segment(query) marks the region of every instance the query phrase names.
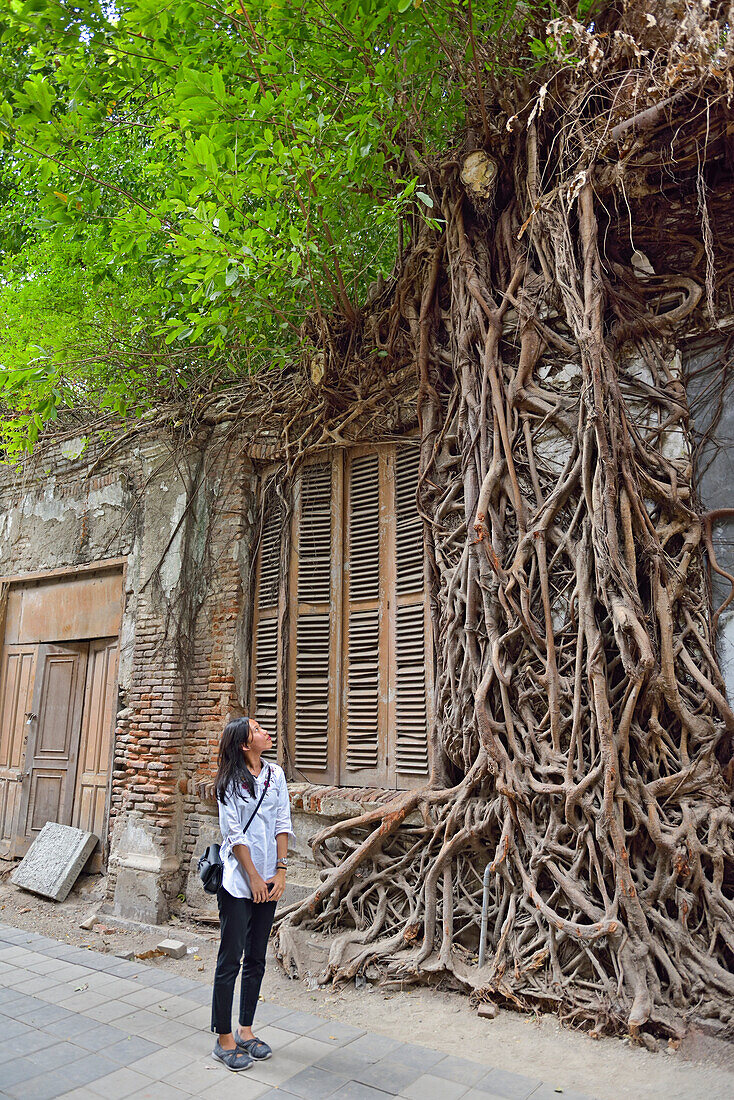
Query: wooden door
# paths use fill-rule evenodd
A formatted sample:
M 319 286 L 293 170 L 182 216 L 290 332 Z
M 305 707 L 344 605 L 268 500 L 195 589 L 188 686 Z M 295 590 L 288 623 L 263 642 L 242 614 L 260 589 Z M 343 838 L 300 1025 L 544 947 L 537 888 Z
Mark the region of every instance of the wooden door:
M 117 677 L 118 643 L 117 637 L 90 641 L 87 665 L 81 728 L 81 734 L 71 824 L 80 829 L 92 832 L 102 839 L 106 834 L 107 795 L 114 725 L 117 708 Z
M 70 825 L 81 726 L 89 643 L 43 644 L 38 647 L 38 652 L 32 710 L 34 715 L 27 747 L 19 825 L 19 850 L 27 849 L 47 821 Z
M 0 684 L 0 856 L 11 857 L 16 853 L 14 842 L 18 827 L 18 818 L 21 794 L 22 769 L 32 714 L 34 678 L 36 663 L 37 645 L 15 645 L 4 646 Z

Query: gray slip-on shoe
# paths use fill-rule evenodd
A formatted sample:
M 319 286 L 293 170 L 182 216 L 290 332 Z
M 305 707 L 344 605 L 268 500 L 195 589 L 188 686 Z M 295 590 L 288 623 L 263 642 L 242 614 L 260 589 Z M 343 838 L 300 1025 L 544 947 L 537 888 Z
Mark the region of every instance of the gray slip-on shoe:
M 253 1059 L 249 1053 L 242 1049 L 239 1045 L 233 1050 L 225 1050 L 217 1040 L 211 1057 L 223 1064 L 227 1069 L 233 1072 L 240 1072 L 249 1069 L 253 1063 Z
M 254 1060 L 258 1061 L 269 1059 L 272 1055 L 272 1050 L 267 1043 L 257 1038 L 249 1040 L 244 1040 L 235 1034 L 235 1039 L 238 1049 L 245 1052 Z

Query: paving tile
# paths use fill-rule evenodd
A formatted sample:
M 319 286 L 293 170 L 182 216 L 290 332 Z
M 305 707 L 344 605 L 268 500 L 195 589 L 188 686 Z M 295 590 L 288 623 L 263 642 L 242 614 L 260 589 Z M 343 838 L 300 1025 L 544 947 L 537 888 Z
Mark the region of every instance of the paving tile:
M 291 1013 L 291 1010 L 267 1001 L 262 1001 L 258 1003 L 256 1011 L 256 1018 L 258 1025 L 275 1023 Z M 208 992 L 208 999 L 207 1003 L 211 1004 L 211 988 Z
M 209 1056 L 212 1051 L 214 1043 L 214 1036 L 209 1032 L 193 1032 L 191 1036 L 184 1041 L 171 1044 L 166 1049 L 180 1052 L 186 1056 Z
M 149 1082 L 145 1076 L 127 1067 L 124 1067 L 91 1083 L 89 1087 L 97 1096 L 115 1100 L 121 1100 L 144 1087 L 147 1087 Z
M 355 1073 L 351 1076 L 361 1083 L 394 1095 L 400 1093 L 417 1079 L 422 1073 L 422 1068 L 403 1064 L 399 1062 L 386 1059 L 371 1064 L 364 1069 Z
M 297 1036 L 286 1048 L 291 1057 L 300 1058 L 305 1066 L 318 1062 L 333 1050 L 333 1045 L 319 1041 L 310 1036 Z
M 32 1077 L 47 1072 L 50 1066 L 66 1067 L 70 1064 L 75 1062 L 81 1057 L 86 1057 L 87 1052 L 70 1042 L 57 1042 L 51 1043 L 47 1042 L 25 1056 L 25 1060 L 35 1067 Z M 69 1087 L 64 1084 L 64 1088 Z
M 0 1063 L 20 1057 L 26 1056 L 48 1044 L 48 1037 L 36 1029 L 28 1028 L 11 1038 L 0 1040 Z
M 24 993 L 29 993 L 31 997 L 38 989 L 48 989 L 48 979 L 43 974 L 34 974 L 33 970 L 24 969 L 26 978 L 23 982 L 14 981 L 13 985 L 15 989 L 19 989 Z
M 23 969 L 19 969 L 13 975 L 4 977 L 4 985 L 8 988 L 12 988 L 20 991 L 24 991 L 27 995 L 32 995 L 33 989 L 24 987 L 32 986 L 36 987 L 41 979 L 30 971 Z
M 122 999 L 138 1008 L 148 1008 L 150 1005 L 160 1003 L 164 995 L 156 988 L 141 987 L 143 988 L 134 988 L 131 992 L 123 994 Z
M 211 1019 L 211 1008 L 208 1006 L 198 1006 L 187 1013 L 177 1017 L 179 1023 L 200 1030 L 209 1030 Z
M 154 1017 L 155 1023 L 141 1030 L 139 1026 L 130 1029 L 132 1033 L 150 1038 L 161 1046 L 169 1046 L 179 1043 L 184 1043 L 200 1032 L 176 1020 L 170 1020 L 160 1017 Z M 124 1027 L 128 1017 L 119 1022 L 119 1026 Z
M 352 1051 L 352 1043 L 343 1048 L 331 1050 L 316 1063 L 320 1067 L 335 1073 L 342 1074 L 349 1079 L 363 1071 L 373 1064 L 373 1059 L 359 1053 Z
M 493 1069 L 475 1084 L 474 1088 L 480 1091 L 488 1091 L 507 1100 L 526 1100 L 541 1083 L 541 1081 L 500 1069 Z
M 475 1088 L 471 1088 L 463 1094 L 462 1100 L 504 1100 L 506 1099 L 495 1093 L 492 1093 Z
M 127 1018 L 134 1011 L 134 1007 L 124 1002 L 106 1001 L 84 1011 L 84 1015 L 101 1023 L 114 1023 L 123 1018 Z
M 36 1034 L 45 1035 L 48 1041 L 49 1035 L 53 1039 L 73 1042 L 78 1045 L 78 1038 L 88 1030 L 85 1026 L 88 1022 L 82 1018 L 81 1022 L 77 1015 L 73 1015 L 66 1019 L 56 1021 L 46 1025 L 40 1033 L 34 1029 L 33 1030 Z M 86 1049 L 97 1049 L 96 1046 Z
M 269 1044 L 275 1054 L 282 1050 L 287 1046 L 296 1041 L 298 1037 L 295 1032 L 288 1032 L 281 1029 L 276 1025 L 268 1025 L 264 1027 L 256 1027 L 257 1036 Z
M 210 1057 L 199 1059 L 191 1065 L 178 1069 L 164 1078 L 164 1083 L 172 1086 L 190 1095 L 198 1096 L 203 1092 L 213 1087 L 219 1081 L 224 1090 L 229 1078 L 238 1076 L 228 1071 Z M 225 1073 L 227 1078 L 222 1079 Z
M 107 1057 L 106 1053 L 96 1052 L 86 1054 L 75 1063 L 65 1068 L 64 1073 L 65 1085 L 80 1086 L 86 1086 L 105 1076 L 109 1075 L 120 1068 L 119 1064 Z
M 12 996 L 4 1005 L 0 1005 L 0 1016 L 9 1017 L 16 1021 L 20 1014 L 25 1014 L 38 1007 L 43 1003 L 36 998 L 30 997 L 11 990 Z
M 60 1089 L 65 1089 L 67 1085 L 59 1082 L 58 1074 L 47 1073 L 41 1077 L 37 1077 L 32 1080 L 19 1083 L 9 1088 L 6 1095 L 13 1100 L 52 1100 L 59 1096 Z
M 50 985 L 45 989 L 37 991 L 33 996 L 38 1000 L 52 1004 L 60 1004 L 69 997 L 75 994 L 75 988 L 73 983 L 64 983 L 57 985 Z
M 113 1045 L 127 1037 L 127 1033 L 111 1025 L 99 1023 L 87 1028 L 78 1028 L 78 1034 L 75 1039 L 76 1044 L 89 1052 L 99 1052 L 103 1053 L 108 1045 Z
M 36 1006 L 25 1013 L 18 1015 L 18 1020 L 37 1028 L 42 1028 L 46 1025 L 63 1019 L 67 1019 L 71 1014 L 66 1010 L 56 1005 L 46 1004 L 41 1002 L 37 1002 Z
M 7 1091 L 19 1082 L 27 1081 L 37 1074 L 38 1070 L 34 1061 L 28 1057 L 21 1057 L 0 1065 L 0 1089 Z
M 68 1092 L 62 1093 L 61 1096 L 65 1100 L 98 1100 L 99 1094 L 91 1090 L 93 1089 L 86 1087 L 78 1087 L 80 1088 L 75 1088 Z
M 160 1049 L 130 1064 L 130 1068 L 145 1076 L 156 1080 L 165 1078 L 169 1075 L 192 1064 L 196 1060 L 204 1056 L 200 1053 L 186 1052 L 179 1048 L 168 1047 Z
M 345 1077 L 314 1066 L 310 1066 L 288 1079 L 287 1083 L 289 1093 L 307 1100 L 319 1100 L 329 1097 L 347 1082 Z
M 16 991 L 9 987 L 4 983 L 0 987 L 0 1011 L 2 1010 L 2 1006 L 5 1002 L 12 1001 L 17 997 Z
M 461 1082 L 447 1079 L 429 1074 L 422 1074 L 411 1084 L 400 1090 L 400 1095 L 411 1100 L 459 1100 L 467 1091 L 467 1085 Z
M 181 1100 L 189 1094 L 162 1082 L 155 1082 L 146 1086 L 138 1092 L 131 1094 L 136 1100 Z
M 424 1072 L 445 1058 L 444 1054 L 420 1045 L 402 1043 L 386 1057 L 391 1061 L 398 1062 L 404 1065 L 414 1067 Z
M 86 986 L 90 990 L 96 992 L 103 992 L 112 990 L 117 988 L 117 979 L 107 973 L 94 971 L 90 971 L 79 968 L 82 972 L 74 983 L 75 985 Z
M 55 958 L 44 957 L 25 967 L 42 976 L 52 973 L 55 969 L 57 964 Z
M 249 1071 L 237 1073 L 228 1073 L 226 1080 L 219 1078 L 213 1087 L 200 1094 L 203 1100 L 220 1100 L 225 1093 L 227 1100 L 257 1100 L 261 1097 L 265 1100 L 292 1100 L 294 1094 L 281 1089 L 273 1089 L 269 1086 L 255 1080 L 249 1076 Z
M 140 987 L 160 988 L 170 980 L 170 976 L 164 972 L 158 971 L 152 968 L 141 967 L 135 980 L 139 983 Z
M 470 1060 L 451 1055 L 444 1058 L 430 1068 L 430 1075 L 465 1084 L 466 1088 L 472 1086 L 487 1074 L 489 1067 Z
M 26 1034 L 29 1030 L 36 1030 L 26 1022 L 19 1020 L 12 1020 L 4 1016 L 0 1018 L 0 1041 L 8 1040 L 22 1034 Z
M 542 1084 L 536 1090 L 531 1093 L 530 1100 L 596 1100 L 588 1094 L 577 1091 L 572 1089 L 562 1088 L 548 1084 Z
M 293 1031 L 299 1034 L 305 1035 L 310 1033 L 323 1026 L 324 1022 L 323 1018 L 310 1013 L 297 1011 L 293 1011 L 282 1017 L 278 1022 L 278 1026 L 285 1030 Z
M 329 1020 L 314 1031 L 309 1032 L 309 1037 L 334 1045 L 342 1046 L 364 1035 L 364 1031 L 353 1026 L 336 1020 Z
M 185 997 L 160 991 L 157 999 L 147 1006 L 151 1012 L 161 1015 L 169 1019 L 177 1019 L 194 1011 L 199 1011 L 201 1006 L 196 1005 Z
M 191 984 L 188 979 L 172 976 L 161 982 L 158 986 L 162 991 L 179 994 L 185 994 L 191 990 Z
M 126 1066 L 160 1049 L 160 1044 L 136 1035 L 132 1035 L 121 1040 L 116 1043 L 104 1046 L 104 1056 L 122 1065 Z
M 186 994 L 187 999 L 191 1001 L 196 1005 L 203 1005 L 210 1006 L 212 1001 L 212 989 L 211 985 L 197 984 L 197 988 L 189 990 Z M 260 1018 L 262 1005 L 257 1010 L 258 1019 Z M 284 1009 L 278 1015 L 284 1015 L 290 1010 Z
M 398 1047 L 402 1045 L 399 1041 L 384 1036 L 372 1034 L 364 1034 L 345 1045 L 344 1049 L 352 1053 L 365 1057 L 368 1061 L 373 1062 L 389 1056 Z M 486 1067 L 483 1067 L 482 1073 L 486 1072 Z
M 302 1059 L 290 1055 L 290 1045 L 275 1058 L 260 1062 L 254 1062 L 251 1068 L 246 1071 L 249 1079 L 253 1079 L 265 1084 L 276 1087 L 283 1085 L 292 1077 L 306 1068 Z
M 353 1081 L 348 1081 L 343 1087 L 331 1096 L 330 1100 L 386 1100 L 388 1094 L 385 1092 L 359 1082 Z
M 79 992 L 75 992 L 68 995 L 57 1001 L 61 1008 L 65 1008 L 74 1013 L 84 1013 L 89 1009 L 108 1002 L 109 999 L 108 994 L 87 989 Z

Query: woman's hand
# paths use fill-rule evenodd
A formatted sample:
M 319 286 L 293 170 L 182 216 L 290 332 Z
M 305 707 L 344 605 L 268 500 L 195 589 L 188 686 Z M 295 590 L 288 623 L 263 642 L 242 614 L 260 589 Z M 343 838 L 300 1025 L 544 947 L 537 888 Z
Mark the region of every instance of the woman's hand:
M 266 881 L 254 870 L 248 873 L 249 882 L 253 897 L 253 901 L 257 903 L 262 903 L 272 899 L 268 892 L 268 887 Z
M 268 900 L 272 901 L 276 901 L 280 899 L 284 892 L 286 884 L 286 873 L 285 869 L 281 869 L 268 881 L 274 884 L 268 896 Z

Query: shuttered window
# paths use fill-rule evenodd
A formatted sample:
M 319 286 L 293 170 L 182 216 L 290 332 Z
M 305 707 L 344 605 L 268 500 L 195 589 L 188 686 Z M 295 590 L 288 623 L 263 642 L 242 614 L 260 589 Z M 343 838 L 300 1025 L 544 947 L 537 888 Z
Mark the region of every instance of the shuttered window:
M 279 708 L 279 603 L 284 512 L 281 499 L 277 495 L 274 479 L 269 479 L 263 489 L 261 504 L 260 548 L 258 556 L 258 579 L 253 632 L 253 714 L 274 739 L 273 753 L 277 753 L 280 731 Z
M 307 466 L 300 479 L 297 506 L 296 571 L 295 626 L 295 687 L 292 759 L 299 770 L 327 773 L 329 767 L 330 713 L 333 709 L 330 687 L 331 627 L 332 481 L 332 463 Z
M 410 787 L 428 778 L 427 728 L 430 675 L 423 573 L 423 529 L 416 503 L 419 455 L 415 445 L 360 448 L 305 467 L 295 487 L 288 553 L 284 554 L 282 511 L 264 510 L 259 560 L 254 639 L 253 699 L 256 716 L 272 731 L 276 721 L 282 742 L 279 755 L 295 780 L 351 786 Z

